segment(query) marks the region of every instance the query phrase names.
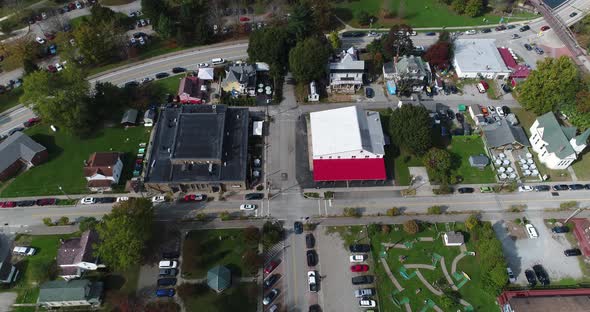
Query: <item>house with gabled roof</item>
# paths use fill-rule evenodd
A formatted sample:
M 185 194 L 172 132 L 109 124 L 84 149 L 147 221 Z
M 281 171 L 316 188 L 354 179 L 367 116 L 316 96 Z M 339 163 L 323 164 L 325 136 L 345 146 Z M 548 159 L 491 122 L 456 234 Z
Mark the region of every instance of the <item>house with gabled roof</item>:
M 62 240 L 57 252 L 57 264 L 60 271 L 58 275 L 66 280 L 80 278 L 83 272 L 96 270 L 99 267 L 105 267 L 97 264 L 98 258 L 94 254 L 94 245 L 99 241 L 98 233 L 93 230 L 88 230 L 82 233 L 81 237 Z
M 363 83 L 363 76 L 365 68 L 365 62 L 358 57 L 358 50 L 352 47 L 347 50 L 342 51 L 338 57 L 328 63 L 329 84 L 329 92 L 350 93 L 354 93 L 362 87 Z
M 17 131 L 6 139 L 0 143 L 0 181 L 5 181 L 12 177 L 24 168 L 30 168 L 38 165 L 48 160 L 48 153 L 45 147 L 36 142 L 24 133 Z
M 231 94 L 235 96 L 239 95 L 243 95 L 256 96 L 256 67 L 253 65 L 244 63 L 240 63 L 229 66 L 226 71 L 226 75 L 221 84 L 222 91 L 233 93 Z
M 69 281 L 61 280 L 49 281 L 40 285 L 39 296 L 37 302 L 39 306 L 47 308 L 72 307 L 80 306 L 89 307 L 96 307 L 100 306 L 103 292 L 103 282 L 93 282 L 85 279 L 83 280 L 75 280 Z
M 514 150 L 526 147 L 530 147 L 529 141 L 523 128 L 518 126 L 514 126 L 505 121 L 499 121 L 492 124 L 484 125 L 481 127 L 485 144 L 486 144 L 487 148 L 499 150 Z
M 540 161 L 551 169 L 566 169 L 574 162 L 587 146 L 588 139 L 590 136 L 590 128 L 578 135 L 577 134 L 577 127 L 560 125 L 556 117 L 551 111 L 536 119 L 530 129 L 531 134 L 530 141 L 532 145 L 532 149 L 537 153 Z
M 112 185 L 118 183 L 123 169 L 122 153 L 116 152 L 96 152 L 91 155 L 85 163 L 83 168 L 84 176 L 87 181 L 87 186 L 90 190 L 95 192 L 102 191 L 109 191 L 112 189 Z
M 424 62 L 420 57 L 413 56 L 394 57 L 394 61 L 385 63 L 382 68 L 385 80 L 394 80 L 396 84 L 405 83 L 415 91 L 421 91 L 424 86 L 430 84 L 432 78 L 432 74 L 428 62 Z

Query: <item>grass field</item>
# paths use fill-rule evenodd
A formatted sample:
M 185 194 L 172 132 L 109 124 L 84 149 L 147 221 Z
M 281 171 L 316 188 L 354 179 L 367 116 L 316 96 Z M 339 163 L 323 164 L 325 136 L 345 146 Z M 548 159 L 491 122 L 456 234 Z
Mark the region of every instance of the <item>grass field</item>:
M 156 80 L 150 83 L 152 84 L 160 86 L 163 92 L 161 93 L 164 95 L 168 93 L 173 94 L 177 94 L 180 81 L 184 75 L 184 74 L 180 75 L 177 75 L 158 80 Z
M 2 112 L 19 104 L 19 99 L 23 93 L 23 88 L 21 87 L 0 95 L 0 112 Z
M 73 135 L 60 131 L 53 133 L 46 124 L 40 124 L 26 131 L 33 139 L 48 149 L 49 155 L 48 161 L 17 176 L 1 193 L 1 197 L 10 197 L 61 194 L 58 188 L 60 185 L 67 194 L 79 194 L 88 192 L 82 170 L 83 162 L 94 152 L 111 151 L 125 152 L 123 173 L 119 185 L 123 186 L 132 175 L 134 159 L 139 142 L 148 142 L 150 128 L 141 127 L 141 126 L 124 129 L 119 127 L 107 128 L 97 131 L 96 136 L 88 139 L 81 139 Z
M 469 163 L 469 156 L 482 154 L 486 155 L 482 139 L 478 136 L 453 136 L 451 143 L 447 148 L 453 157 L 455 169 L 452 170 L 452 174 L 463 177 L 463 183 L 471 184 L 488 183 L 495 183 L 495 175 L 490 165 L 483 170 L 480 170 L 471 166 Z
M 435 0 L 351 0 L 347 1 L 338 1 L 333 3 L 335 14 L 344 21 L 356 27 L 360 26 L 356 18 L 362 10 L 378 18 L 373 22 L 373 27 L 389 27 L 395 24 L 406 23 L 413 27 L 427 27 L 458 26 L 481 25 L 486 24 L 484 17 L 489 24 L 494 24 L 499 23 L 501 17 L 497 15 L 488 13 L 482 16 L 472 18 L 465 15 L 459 15 L 453 12 L 445 5 Z M 518 19 L 523 19 L 532 18 L 534 15 L 519 15 Z M 393 12 L 393 18 L 386 18 L 387 12 Z
M 232 312 L 236 311 L 245 312 L 253 312 L 257 311 L 258 286 L 254 283 L 241 283 L 233 282 L 231 287 L 218 294 L 212 290 L 205 284 L 198 284 L 193 286 L 189 294 L 185 294 L 179 291 L 179 294 L 183 301 L 187 311 L 212 312 Z
M 403 231 L 401 225 L 393 225 L 391 233 L 378 232 L 371 235 L 371 242 L 374 259 L 378 261 L 382 242 L 401 243 L 412 240 L 418 237 L 434 237 L 434 242 L 417 242 L 409 249 L 390 248 L 387 253 L 386 260 L 393 274 L 405 290 L 394 296 L 398 301 L 406 296 L 413 311 L 420 311 L 424 306 L 425 300 L 430 299 L 445 311 L 457 311 L 460 305 L 456 305 L 452 308 L 446 308 L 441 305 L 441 298 L 430 292 L 416 276 L 408 280 L 404 279 L 398 271 L 401 267 L 400 256 L 407 256 L 403 264 L 432 264 L 432 254 L 436 253 L 445 258 L 446 266 L 450 274 L 452 261 L 460 252 L 459 247 L 445 247 L 437 233 L 437 229 L 442 232 L 446 230 L 446 224 L 437 224 L 436 228 L 432 226 L 423 228 L 421 232 L 415 235 L 410 235 Z M 460 297 L 470 303 L 476 311 L 497 311 L 498 308 L 495 303 L 495 297 L 487 293 L 483 288 L 477 257 L 467 256 L 458 262 L 457 271 L 467 273 L 471 279 L 459 291 Z M 375 268 L 379 298 L 378 302 L 380 311 L 398 311 L 391 298 L 395 288 L 393 284 L 386 274 L 382 265 L 378 263 Z M 431 285 L 435 285 L 444 291 L 448 285 L 444 277 L 440 261 L 435 270 L 420 269 L 421 273 Z M 466 246 L 468 251 L 473 251 L 473 243 L 468 240 Z M 455 224 L 452 230 L 463 230 L 463 224 Z M 408 269 L 408 273 L 412 273 L 415 269 Z
M 186 278 L 205 278 L 208 270 L 217 265 L 226 265 L 231 271 L 233 276 L 250 276 L 252 272 L 249 272 L 242 260 L 242 256 L 245 251 L 249 249 L 257 250 L 257 245 L 248 245 L 244 238 L 242 230 L 236 230 L 228 229 L 224 230 L 214 230 L 190 231 L 183 246 L 182 276 Z

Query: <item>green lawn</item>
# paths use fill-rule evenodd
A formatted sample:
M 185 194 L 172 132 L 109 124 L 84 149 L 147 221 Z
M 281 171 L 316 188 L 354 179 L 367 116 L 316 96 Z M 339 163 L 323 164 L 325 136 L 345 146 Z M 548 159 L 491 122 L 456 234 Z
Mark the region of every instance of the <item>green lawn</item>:
M 393 159 L 394 165 L 395 181 L 396 185 L 409 186 L 411 181 L 411 179 L 408 167 L 419 167 L 424 166 L 421 159 L 404 151 L 402 151 L 399 155 Z M 388 158 L 386 154 L 386 162 Z
M 151 84 L 158 85 L 162 90 L 162 94 L 164 95 L 168 93 L 173 94 L 177 94 L 180 81 L 184 76 L 185 75 L 176 75 L 174 76 L 173 76 L 158 80 L 151 82 Z
M 346 22 L 356 27 L 360 26 L 356 19 L 359 12 L 364 11 L 378 18 L 373 22 L 373 27 L 389 27 L 395 24 L 406 23 L 413 27 L 430 27 L 484 25 L 484 17 L 489 25 L 499 23 L 501 17 L 495 14 L 488 13 L 482 16 L 472 18 L 465 15 L 459 15 L 451 11 L 449 7 L 436 0 L 364 0 L 362 1 L 334 1 L 333 6 L 336 15 Z M 395 18 L 391 18 L 385 19 L 385 12 L 395 12 Z M 517 17 L 519 20 L 532 18 L 532 15 L 525 15 Z
M 81 139 L 73 135 L 60 131 L 53 133 L 46 124 L 40 124 L 26 131 L 33 139 L 48 149 L 50 159 L 45 163 L 31 169 L 17 176 L 1 193 L 2 197 L 62 194 L 57 187 L 62 186 L 64 191 L 69 194 L 79 194 L 88 192 L 82 170 L 83 163 L 93 152 L 116 151 L 125 153 L 123 174 L 117 189 L 122 190 L 126 181 L 131 178 L 136 154 L 139 142 L 148 142 L 150 128 L 138 126 L 126 129 L 120 127 L 106 128 L 97 132 L 94 138 Z
M 463 183 L 471 184 L 488 183 L 495 183 L 495 175 L 490 165 L 483 170 L 480 170 L 469 165 L 469 156 L 482 154 L 486 155 L 482 139 L 476 135 L 471 136 L 456 136 L 452 137 L 451 145 L 447 147 L 453 158 L 455 169 L 452 170 L 452 174 L 463 177 Z
M 586 151 L 576 162 L 572 165 L 577 177 L 579 180 L 588 181 L 590 180 L 590 152 Z
M 23 93 L 23 88 L 21 87 L 0 95 L 0 112 L 2 112 L 19 104 L 19 99 Z
M 394 296 L 398 300 L 406 296 L 413 311 L 419 311 L 424 305 L 424 300 L 431 299 L 446 311 L 456 311 L 459 306 L 449 309 L 440 306 L 440 298 L 429 291 L 416 276 L 406 281 L 400 274 L 399 270 L 401 266 L 400 256 L 406 256 L 405 264 L 432 264 L 432 254 L 437 253 L 445 258 L 447 269 L 451 275 L 451 262 L 460 252 L 459 247 L 445 247 L 434 226 L 423 229 L 421 233 L 410 235 L 403 231 L 401 225 L 392 225 L 391 233 L 387 234 L 382 232 L 375 233 L 371 237 L 372 250 L 374 259 L 378 260 L 382 242 L 401 243 L 412 240 L 418 237 L 435 237 L 434 242 L 416 242 L 411 249 L 403 249 L 391 248 L 387 253 L 386 259 L 391 271 L 405 290 Z M 498 308 L 495 303 L 495 297 L 484 290 L 481 279 L 477 257 L 466 256 L 458 264 L 457 269 L 466 273 L 472 278 L 459 290 L 461 298 L 467 301 L 474 307 L 475 311 L 497 311 Z M 381 264 L 376 262 L 375 273 L 377 280 L 378 297 L 380 311 L 396 311 L 400 310 L 392 303 L 391 296 L 395 288 L 393 284 L 386 274 Z M 439 262 L 436 270 L 419 269 L 421 273 L 430 284 L 435 285 L 437 280 L 445 279 Z M 446 231 L 446 225 L 441 223 L 436 225 L 440 232 Z M 467 251 L 473 251 L 473 243 L 467 240 Z M 463 230 L 463 224 L 455 224 L 453 230 Z M 444 283 L 440 283 L 438 288 L 444 288 Z M 409 273 L 413 273 L 414 269 L 408 269 Z
M 214 230 L 190 231 L 183 246 L 182 276 L 186 278 L 202 278 L 206 277 L 207 271 L 217 265 L 226 265 L 232 272 L 232 276 L 250 276 L 254 272 L 250 272 L 242 260 L 242 256 L 246 250 L 251 249 L 257 250 L 257 245 L 248 245 L 245 240 L 241 229 L 226 229 L 222 230 Z
M 183 301 L 187 311 L 212 312 L 232 312 L 236 311 L 245 312 L 253 312 L 257 311 L 258 286 L 254 283 L 238 283 L 234 282 L 231 287 L 218 294 L 212 290 L 205 284 L 200 284 L 194 285 L 189 293 L 185 294 L 180 291 L 178 292 Z

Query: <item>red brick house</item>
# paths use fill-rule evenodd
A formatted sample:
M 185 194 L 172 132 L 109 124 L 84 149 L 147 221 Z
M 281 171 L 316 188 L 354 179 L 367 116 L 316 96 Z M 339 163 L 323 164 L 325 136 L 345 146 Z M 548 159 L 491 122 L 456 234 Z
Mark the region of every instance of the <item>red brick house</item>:
M 122 154 L 118 152 L 97 152 L 92 154 L 86 162 L 83 169 L 85 177 L 87 181 L 87 185 L 90 190 L 95 192 L 102 191 L 108 191 L 112 190 L 112 185 L 118 183 L 121 176 L 123 165 L 121 158 Z
M 590 220 L 585 218 L 574 218 L 570 221 L 574 223 L 573 235 L 574 234 L 579 244 L 579 248 L 584 256 L 590 256 Z
M 203 103 L 206 96 L 206 86 L 204 81 L 195 76 L 188 76 L 181 79 L 179 86 L 178 95 L 180 103 L 185 104 L 199 104 Z
M 0 181 L 5 181 L 14 176 L 23 169 L 27 169 L 45 162 L 48 158 L 48 153 L 45 147 L 36 142 L 22 132 L 16 132 L 7 138 L 7 139 L 0 143 Z

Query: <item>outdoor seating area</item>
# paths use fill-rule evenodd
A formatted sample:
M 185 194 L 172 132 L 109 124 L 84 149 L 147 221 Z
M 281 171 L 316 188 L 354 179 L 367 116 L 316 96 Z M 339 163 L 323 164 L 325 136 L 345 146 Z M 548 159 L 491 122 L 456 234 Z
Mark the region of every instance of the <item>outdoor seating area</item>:
M 542 179 L 541 175 L 535 162 L 532 154 L 527 149 L 511 150 L 498 151 L 493 149 L 488 150 L 492 156 L 492 164 L 496 173 L 497 180 L 502 182 L 507 181 L 512 181 L 520 179 L 531 181 L 541 181 Z

